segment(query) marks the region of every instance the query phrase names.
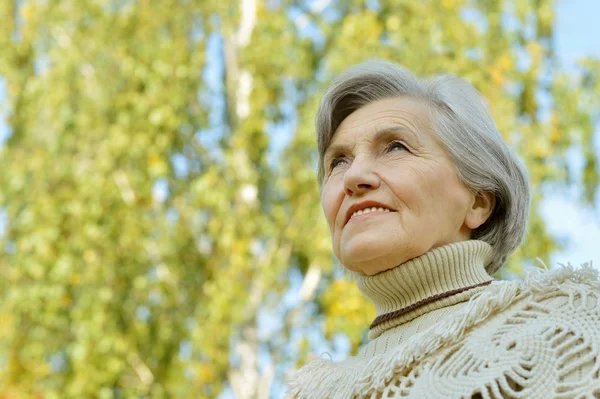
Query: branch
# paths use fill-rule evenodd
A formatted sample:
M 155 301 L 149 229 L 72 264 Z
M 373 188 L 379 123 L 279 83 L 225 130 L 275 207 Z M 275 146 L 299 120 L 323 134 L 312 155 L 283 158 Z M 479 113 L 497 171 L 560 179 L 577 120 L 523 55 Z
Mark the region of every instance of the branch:
M 131 353 L 126 357 L 130 365 L 131 365 L 143 384 L 147 386 L 153 383 L 154 377 L 151 371 L 148 367 L 140 358 L 136 353 Z

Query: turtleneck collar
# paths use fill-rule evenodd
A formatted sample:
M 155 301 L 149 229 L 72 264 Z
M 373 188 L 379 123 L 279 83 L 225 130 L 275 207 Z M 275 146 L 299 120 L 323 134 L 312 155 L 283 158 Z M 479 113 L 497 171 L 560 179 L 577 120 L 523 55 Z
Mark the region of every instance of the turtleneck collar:
M 357 288 L 374 303 L 377 311 L 377 317 L 371 326 L 369 334 L 370 339 L 378 336 L 386 330 L 404 323 L 433 310 L 465 301 L 494 279 L 485 271 L 485 266 L 492 262 L 493 248 L 487 242 L 476 240 L 469 240 L 441 246 L 391 269 L 372 276 L 356 276 Z

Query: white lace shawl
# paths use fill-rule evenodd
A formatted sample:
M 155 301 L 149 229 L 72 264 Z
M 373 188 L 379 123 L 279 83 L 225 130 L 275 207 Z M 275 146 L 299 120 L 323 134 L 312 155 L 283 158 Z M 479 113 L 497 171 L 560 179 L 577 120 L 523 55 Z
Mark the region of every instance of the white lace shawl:
M 535 268 L 524 271 L 524 281 L 495 281 L 486 289 L 476 294 L 466 306 L 421 333 L 416 334 L 388 352 L 360 361 L 355 357 L 340 363 L 318 358 L 303 367 L 289 378 L 288 397 L 301 399 L 308 398 L 445 398 L 600 398 L 600 283 L 597 270 L 585 263 L 579 270 L 569 265 L 550 271 Z

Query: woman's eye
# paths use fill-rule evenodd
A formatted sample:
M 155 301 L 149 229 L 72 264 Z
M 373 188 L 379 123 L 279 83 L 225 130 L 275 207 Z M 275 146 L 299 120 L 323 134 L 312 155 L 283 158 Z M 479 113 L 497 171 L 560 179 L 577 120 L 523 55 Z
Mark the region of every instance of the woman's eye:
M 402 143 L 398 141 L 394 141 L 388 145 L 388 151 L 392 151 L 398 149 L 403 150 L 407 150 L 407 147 Z
M 333 169 L 338 166 L 345 161 L 345 158 L 339 157 L 337 157 L 332 160 L 330 164 L 330 169 Z

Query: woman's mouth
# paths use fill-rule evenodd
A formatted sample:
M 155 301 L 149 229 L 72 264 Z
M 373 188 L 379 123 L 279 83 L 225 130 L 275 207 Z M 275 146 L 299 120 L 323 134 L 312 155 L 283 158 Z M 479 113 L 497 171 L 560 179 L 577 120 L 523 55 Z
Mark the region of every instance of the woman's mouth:
M 348 223 L 353 220 L 363 219 L 369 216 L 381 215 L 385 213 L 388 213 L 393 212 L 388 209 L 381 207 L 370 207 L 372 208 L 368 208 L 361 210 L 356 211 L 353 213 L 348 221 Z

